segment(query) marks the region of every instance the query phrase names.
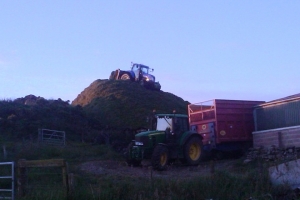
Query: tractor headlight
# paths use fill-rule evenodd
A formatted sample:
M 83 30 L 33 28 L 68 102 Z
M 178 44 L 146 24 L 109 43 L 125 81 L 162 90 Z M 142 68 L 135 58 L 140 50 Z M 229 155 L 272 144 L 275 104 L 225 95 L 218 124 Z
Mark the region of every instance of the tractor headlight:
M 147 76 L 146 79 L 147 83 L 149 81 L 154 81 L 154 77 L 152 76 Z
M 135 145 L 140 146 L 144 145 L 143 144 L 143 142 L 141 142 L 135 141 Z

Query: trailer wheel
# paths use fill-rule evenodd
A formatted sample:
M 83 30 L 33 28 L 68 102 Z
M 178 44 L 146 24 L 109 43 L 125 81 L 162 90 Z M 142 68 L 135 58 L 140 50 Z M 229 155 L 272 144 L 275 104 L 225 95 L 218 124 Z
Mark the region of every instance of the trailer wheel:
M 119 78 L 122 80 L 130 80 L 130 76 L 126 73 L 124 74 Z
M 169 155 L 168 148 L 165 146 L 161 145 L 157 145 L 154 149 L 151 160 L 152 165 L 155 170 L 160 170 L 158 171 L 164 170 L 168 167 L 167 166 L 169 159 Z
M 130 154 L 132 146 L 133 146 L 133 143 L 130 143 L 127 148 L 125 153 L 126 161 L 128 165 L 128 166 L 132 166 L 136 167 L 140 165 L 141 163 L 141 161 L 137 160 L 131 158 L 131 154 Z
M 203 156 L 203 147 L 202 140 L 198 137 L 193 137 L 188 140 L 184 147 L 184 151 L 185 161 L 190 165 L 198 165 L 201 160 Z

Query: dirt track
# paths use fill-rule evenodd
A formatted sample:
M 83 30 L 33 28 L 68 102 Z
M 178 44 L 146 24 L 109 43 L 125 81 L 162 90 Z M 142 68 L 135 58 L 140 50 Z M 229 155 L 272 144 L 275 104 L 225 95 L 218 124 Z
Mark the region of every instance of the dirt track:
M 234 170 L 232 165 L 238 161 L 234 160 L 230 160 L 210 161 L 202 162 L 197 166 L 185 166 L 181 164 L 177 163 L 170 165 L 166 171 L 155 171 L 149 166 L 149 162 L 140 167 L 133 167 L 127 166 L 126 162 L 118 161 L 113 161 L 107 160 L 109 161 L 92 161 L 86 162 L 80 165 L 80 169 L 86 173 L 90 173 L 96 175 L 107 175 L 122 176 L 141 177 L 145 177 L 149 176 L 165 178 L 178 178 L 180 175 L 180 178 L 189 178 L 197 176 L 204 176 L 209 175 L 215 170 L 220 170 L 224 169 L 229 170 Z

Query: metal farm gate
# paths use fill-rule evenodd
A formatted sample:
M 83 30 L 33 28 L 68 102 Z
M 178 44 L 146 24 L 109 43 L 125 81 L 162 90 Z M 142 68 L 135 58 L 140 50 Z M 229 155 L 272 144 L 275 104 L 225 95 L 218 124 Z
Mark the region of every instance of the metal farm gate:
M 66 140 L 65 136 L 65 132 L 63 131 L 52 130 L 46 129 L 38 129 L 38 141 L 40 142 L 49 144 L 54 145 L 59 145 L 64 146 L 65 144 L 65 140 Z
M 0 199 L 10 199 L 14 200 L 14 162 L 0 162 Z

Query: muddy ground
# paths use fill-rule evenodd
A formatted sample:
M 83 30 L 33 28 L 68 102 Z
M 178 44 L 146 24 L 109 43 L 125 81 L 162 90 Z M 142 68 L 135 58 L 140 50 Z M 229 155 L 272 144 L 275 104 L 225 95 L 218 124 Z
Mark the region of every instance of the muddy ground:
M 180 163 L 176 163 L 169 165 L 167 170 L 163 171 L 157 171 L 153 170 L 149 162 L 143 162 L 141 167 L 136 167 L 128 166 L 125 161 L 114 161 L 110 160 L 104 161 L 89 161 L 84 163 L 80 165 L 80 170 L 84 171 L 84 172 L 96 175 L 111 175 L 118 176 L 141 177 L 146 177 L 148 176 L 164 178 L 189 178 L 197 176 L 207 176 L 211 174 L 217 170 L 222 170 L 226 169 L 228 171 L 235 171 L 235 164 L 240 161 L 236 159 L 225 159 L 227 160 L 210 161 L 206 161 L 202 162 L 197 166 L 187 166 Z

